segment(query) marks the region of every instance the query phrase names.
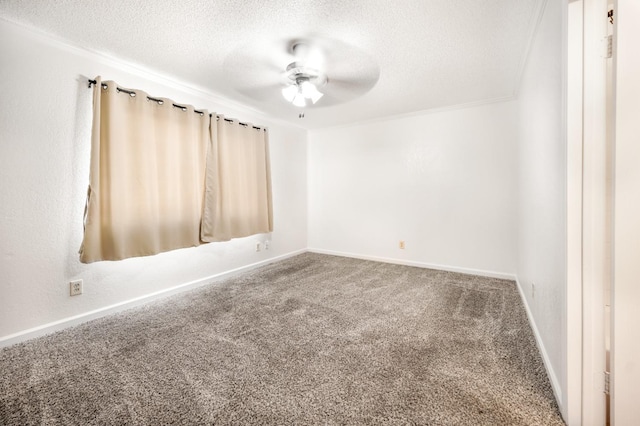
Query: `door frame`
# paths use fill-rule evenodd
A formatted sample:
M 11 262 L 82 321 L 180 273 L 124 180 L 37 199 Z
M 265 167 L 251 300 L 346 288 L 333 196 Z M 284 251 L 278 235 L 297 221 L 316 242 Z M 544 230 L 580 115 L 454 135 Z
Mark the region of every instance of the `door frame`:
M 611 235 L 607 206 L 608 184 L 606 101 L 606 63 L 602 41 L 606 35 L 607 0 L 569 0 L 567 19 L 567 121 L 567 278 L 566 301 L 566 395 L 563 399 L 565 419 L 569 425 L 604 425 L 607 418 L 604 394 L 605 348 L 604 280 L 610 270 L 607 263 L 611 261 L 606 244 Z
M 640 38 L 640 3 L 636 0 L 615 0 L 614 5 L 615 9 L 613 47 L 613 76 L 615 111 L 614 144 L 615 148 L 614 163 L 614 208 L 612 314 L 611 387 L 611 423 L 621 425 L 640 424 L 640 392 L 637 385 L 640 381 L 640 265 L 639 259 L 640 247 L 640 58 L 637 53 L 637 42 Z

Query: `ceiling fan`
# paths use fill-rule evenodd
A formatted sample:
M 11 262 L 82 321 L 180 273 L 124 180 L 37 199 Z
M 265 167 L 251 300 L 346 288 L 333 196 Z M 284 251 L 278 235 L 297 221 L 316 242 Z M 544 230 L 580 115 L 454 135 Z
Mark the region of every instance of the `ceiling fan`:
M 305 107 L 309 100 L 313 105 L 325 95 L 317 89 L 328 83 L 328 78 L 321 70 L 323 67 L 323 55 L 320 49 L 310 47 L 307 43 L 299 42 L 292 45 L 291 50 L 297 60 L 287 65 L 285 74 L 291 82 L 282 89 L 282 96 L 289 102 L 298 107 Z
M 226 56 L 223 67 L 225 76 L 233 88 L 255 102 L 262 103 L 291 105 L 297 108 L 323 107 L 344 103 L 364 94 L 373 88 L 379 77 L 379 67 L 372 57 L 362 50 L 338 40 L 314 35 L 313 37 L 270 40 L 241 46 Z

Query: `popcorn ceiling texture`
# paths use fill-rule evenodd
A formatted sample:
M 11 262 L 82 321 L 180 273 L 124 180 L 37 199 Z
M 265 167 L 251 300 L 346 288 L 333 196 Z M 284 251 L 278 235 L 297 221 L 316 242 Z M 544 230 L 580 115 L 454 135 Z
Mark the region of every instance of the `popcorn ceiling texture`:
M 0 424 L 31 424 L 421 424 L 448 425 L 563 425 L 514 282 L 510 281 L 307 253 L 228 280 L 15 346 L 0 351 Z
M 520 75 L 544 0 L 498 0 L 488 1 L 466 0 L 404 0 L 393 2 L 385 0 L 306 0 L 178 1 L 171 0 L 90 2 L 83 0 L 63 0 L 52 2 L 26 2 L 22 0 L 3 0 L 0 4 L 0 17 L 40 29 L 77 45 L 144 66 L 258 109 L 268 114 L 312 129 L 431 109 L 512 97 L 518 88 Z M 380 69 L 380 79 L 370 92 L 351 102 L 323 109 L 322 100 L 304 120 L 298 120 L 297 110 L 282 99 L 278 89 L 270 98 L 252 97 L 250 88 L 260 89 L 263 82 L 261 73 L 256 73 L 256 81 L 241 90 L 229 82 L 233 70 L 225 70 L 225 61 L 232 63 L 238 72 L 252 64 L 252 54 L 270 57 L 272 61 L 266 65 L 277 71 L 284 70 L 288 62 L 280 49 L 265 54 L 260 50 L 264 43 L 297 37 L 330 38 L 343 41 L 367 54 Z M 350 75 L 370 75 L 372 64 L 355 62 L 349 68 Z M 241 48 L 247 61 L 236 58 Z M 330 80 L 332 68 L 330 63 L 327 70 Z

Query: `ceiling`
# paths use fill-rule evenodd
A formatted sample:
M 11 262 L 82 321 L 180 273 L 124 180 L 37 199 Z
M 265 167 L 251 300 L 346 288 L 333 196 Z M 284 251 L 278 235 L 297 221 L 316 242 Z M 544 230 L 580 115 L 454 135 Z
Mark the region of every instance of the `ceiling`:
M 475 103 L 489 102 L 514 96 L 544 0 L 332 0 L 239 0 L 235 1 L 169 0 L 121 0 L 99 1 L 75 0 L 42 1 L 0 0 L 0 17 L 53 34 L 74 44 L 152 69 L 299 126 L 313 129 Z M 304 109 L 305 118 L 299 119 L 300 110 L 284 100 L 276 83 L 270 88 L 271 79 L 287 66 L 287 42 L 294 39 L 324 41 L 330 61 L 327 65 L 327 95 L 311 108 Z M 353 79 L 368 78 L 371 86 L 338 99 L 333 94 L 346 93 L 335 74 Z

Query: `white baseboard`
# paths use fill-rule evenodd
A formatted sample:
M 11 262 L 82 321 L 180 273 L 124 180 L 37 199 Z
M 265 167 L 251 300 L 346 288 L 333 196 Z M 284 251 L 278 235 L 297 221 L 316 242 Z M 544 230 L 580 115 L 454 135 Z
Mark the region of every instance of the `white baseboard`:
M 38 337 L 53 333 L 85 322 L 119 312 L 148 303 L 148 302 L 202 286 L 214 284 L 222 280 L 256 268 L 271 263 L 283 260 L 307 252 L 306 248 L 279 256 L 209 276 L 204 278 L 185 283 L 166 289 L 121 302 L 101 308 L 52 322 L 16 333 L 5 336 L 0 338 L 0 348 L 9 346 Z
M 533 331 L 538 349 L 542 356 L 543 362 L 552 387 L 553 392 L 561 412 L 564 412 L 562 402 L 562 390 L 558 379 L 552 365 L 533 316 L 519 280 L 516 276 L 516 284 L 531 327 Z
M 516 277 L 515 274 L 475 269 L 469 268 L 457 267 L 446 265 L 433 264 L 422 262 L 412 261 L 401 259 L 372 256 L 328 250 L 313 248 L 308 248 L 309 252 L 361 259 L 401 265 L 418 267 L 466 274 L 494 278 L 511 280 L 515 281 Z

